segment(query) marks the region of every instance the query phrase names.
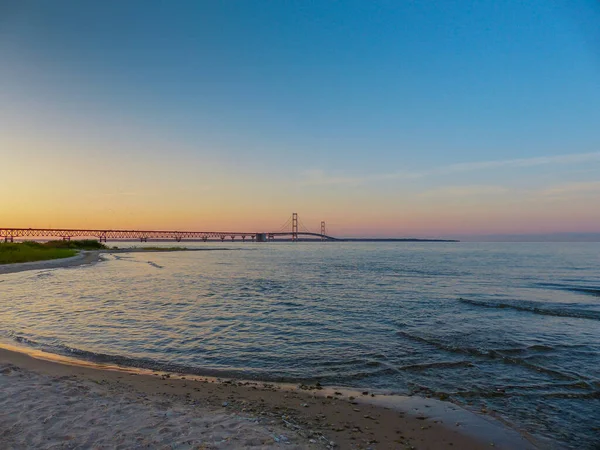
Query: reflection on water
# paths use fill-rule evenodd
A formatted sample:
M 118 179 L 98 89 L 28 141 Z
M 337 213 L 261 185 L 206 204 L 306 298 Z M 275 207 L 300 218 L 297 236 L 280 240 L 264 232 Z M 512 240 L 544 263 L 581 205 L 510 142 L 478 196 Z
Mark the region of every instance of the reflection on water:
M 600 244 L 483 244 L 329 243 L 231 244 L 232 251 L 114 254 L 96 266 L 1 275 L 0 332 L 8 340 L 89 359 L 132 366 L 270 380 L 309 381 L 446 397 L 475 409 L 494 410 L 523 429 L 575 448 L 592 448 L 598 441 L 600 413 Z M 214 244 L 184 244 L 203 247 Z

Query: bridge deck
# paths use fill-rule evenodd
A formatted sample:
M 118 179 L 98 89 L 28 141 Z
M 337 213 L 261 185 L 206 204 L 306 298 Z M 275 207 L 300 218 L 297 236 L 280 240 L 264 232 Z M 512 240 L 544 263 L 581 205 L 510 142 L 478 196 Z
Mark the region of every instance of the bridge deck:
M 31 228 L 0 228 L 0 237 L 7 241 L 14 241 L 14 239 L 25 238 L 53 237 L 65 239 L 70 239 L 74 237 L 92 237 L 97 238 L 101 241 L 127 239 L 137 239 L 141 241 L 146 241 L 150 239 L 171 239 L 179 241 L 186 239 L 199 239 L 205 241 L 212 239 L 219 239 L 223 241 L 227 238 L 234 240 L 239 237 L 244 241 L 248 238 L 252 240 L 260 240 L 259 236 L 266 236 L 267 240 L 272 240 L 277 236 L 289 236 L 296 237 L 301 236 L 312 237 L 327 240 L 336 240 L 335 238 L 324 234 L 305 232 L 242 232 L 220 231 L 179 231 L 145 230 L 77 229 Z

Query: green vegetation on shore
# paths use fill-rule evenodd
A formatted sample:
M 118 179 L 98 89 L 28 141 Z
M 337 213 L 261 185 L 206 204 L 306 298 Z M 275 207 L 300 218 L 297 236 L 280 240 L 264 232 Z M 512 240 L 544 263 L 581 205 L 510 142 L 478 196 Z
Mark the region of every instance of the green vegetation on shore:
M 40 243 L 28 241 L 22 243 L 27 244 L 41 245 L 46 248 L 68 249 L 87 250 L 96 250 L 107 249 L 108 247 L 96 240 L 89 239 L 87 240 L 69 240 L 71 241 L 61 240 L 49 241 L 44 243 Z
M 58 241 L 51 241 L 43 243 L 31 241 L 27 241 L 19 243 L 0 243 L 0 264 L 7 264 L 28 262 L 57 259 L 70 257 L 76 255 L 78 250 L 97 250 L 106 248 L 106 246 L 95 240 L 83 240 L 65 241 L 62 240 Z

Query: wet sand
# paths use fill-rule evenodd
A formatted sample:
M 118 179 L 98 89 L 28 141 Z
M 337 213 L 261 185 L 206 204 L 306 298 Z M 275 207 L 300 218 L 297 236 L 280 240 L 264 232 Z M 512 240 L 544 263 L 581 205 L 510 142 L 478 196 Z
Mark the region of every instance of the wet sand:
M 497 427 L 495 433 L 500 440 L 482 439 L 468 434 L 463 424 L 450 422 L 451 418 L 428 413 L 428 408 L 417 402 L 405 405 L 405 411 L 398 410 L 394 405 L 385 403 L 385 396 L 362 395 L 358 398 L 313 386 L 288 387 L 264 383 L 183 376 L 97 366 L 65 359 L 61 362 L 45 360 L 42 353 L 33 356 L 0 348 L 0 440 L 6 448 L 73 448 L 78 446 L 104 448 L 268 448 L 419 449 L 436 449 L 531 448 L 526 440 Z M 366 402 L 379 397 L 384 402 L 378 405 Z

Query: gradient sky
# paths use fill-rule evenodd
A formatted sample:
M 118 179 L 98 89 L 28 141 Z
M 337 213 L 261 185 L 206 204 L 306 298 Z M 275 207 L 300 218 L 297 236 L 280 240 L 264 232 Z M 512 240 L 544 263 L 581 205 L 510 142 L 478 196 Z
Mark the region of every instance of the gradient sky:
M 600 3 L 590 0 L 312 1 L 4 1 L 0 2 L 0 226 L 126 228 L 276 231 L 295 210 L 314 231 L 324 219 L 331 234 L 341 236 L 443 236 L 577 232 L 600 232 L 600 28 Z

